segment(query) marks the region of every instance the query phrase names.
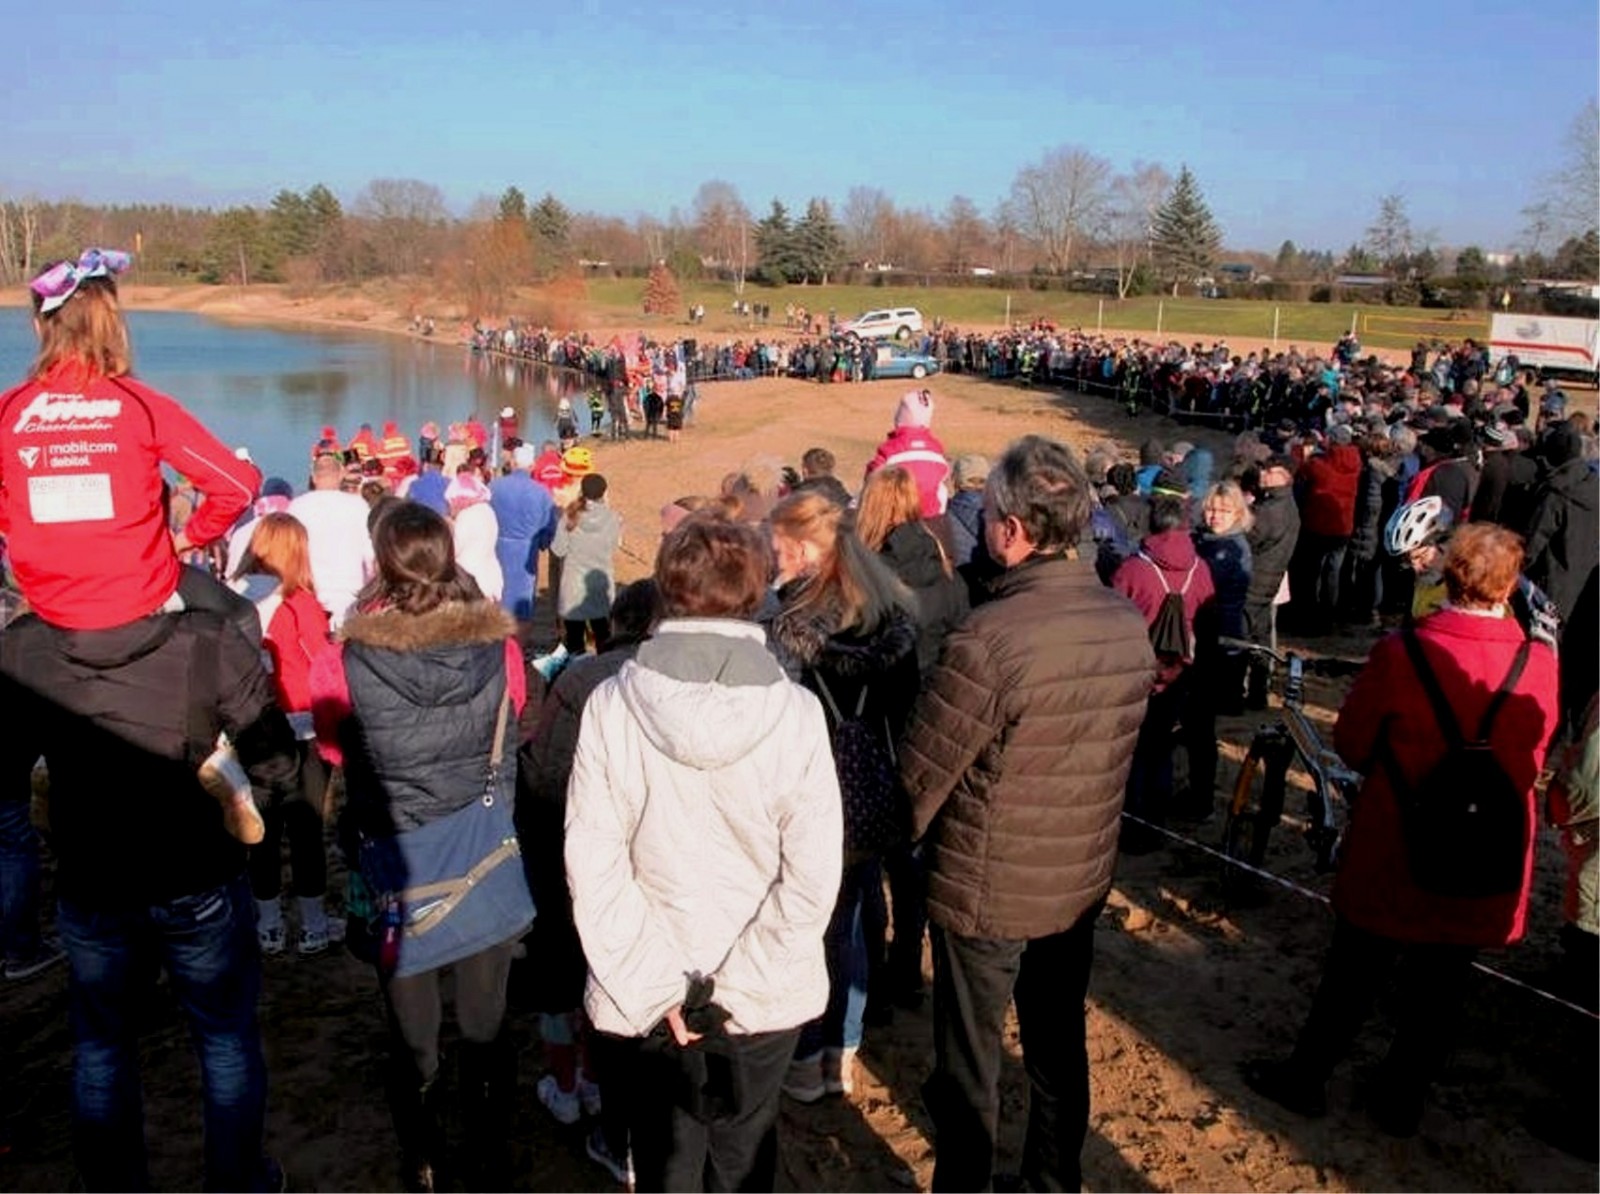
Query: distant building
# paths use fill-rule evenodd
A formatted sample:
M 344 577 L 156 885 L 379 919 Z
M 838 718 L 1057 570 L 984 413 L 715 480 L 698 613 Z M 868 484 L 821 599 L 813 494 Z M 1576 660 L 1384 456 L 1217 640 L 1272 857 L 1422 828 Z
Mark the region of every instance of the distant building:
M 1350 288 L 1374 288 L 1392 285 L 1393 279 L 1385 275 L 1363 274 L 1347 274 L 1335 277 L 1334 285 Z

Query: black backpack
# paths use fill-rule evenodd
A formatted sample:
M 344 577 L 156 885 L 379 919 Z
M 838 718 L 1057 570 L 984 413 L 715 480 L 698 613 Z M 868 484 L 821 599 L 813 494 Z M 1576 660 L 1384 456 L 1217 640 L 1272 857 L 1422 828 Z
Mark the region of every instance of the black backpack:
M 1177 670 L 1194 659 L 1193 629 L 1186 612 L 1185 599 L 1199 561 L 1192 563 L 1180 588 L 1174 591 L 1167 582 L 1164 571 L 1142 550 L 1139 555 L 1155 572 L 1164 591 L 1164 596 L 1149 626 L 1149 639 L 1164 673 Z
M 1485 897 L 1514 893 L 1522 885 L 1528 832 L 1525 794 L 1512 781 L 1491 750 L 1490 737 L 1497 717 L 1521 677 L 1528 660 L 1531 643 L 1523 641 L 1506 676 L 1493 695 L 1473 738 L 1466 739 L 1412 628 L 1402 631 L 1402 642 L 1432 706 L 1447 746 L 1446 754 L 1429 772 L 1414 783 L 1407 780 L 1386 743 L 1379 753 L 1395 791 L 1412 879 L 1426 892 L 1453 897 Z
M 869 689 L 862 685 L 853 713 L 846 715 L 841 710 L 819 672 L 812 675 L 828 712 L 833 753 L 843 806 L 844 843 L 847 853 L 862 855 L 881 853 L 902 836 L 895 757 L 887 722 L 880 718 L 874 726 L 863 717 Z

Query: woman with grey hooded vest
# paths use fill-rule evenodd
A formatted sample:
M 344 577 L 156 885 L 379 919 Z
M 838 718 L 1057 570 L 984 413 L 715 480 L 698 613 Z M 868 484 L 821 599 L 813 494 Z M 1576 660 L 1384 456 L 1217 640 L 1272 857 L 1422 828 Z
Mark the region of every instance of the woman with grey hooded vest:
M 592 636 L 597 654 L 605 650 L 610 640 L 609 615 L 614 593 L 613 560 L 621 541 L 621 518 L 603 502 L 608 486 L 605 477 L 594 473 L 582 476 L 579 496 L 559 519 L 550 553 L 563 561 L 556 606 L 564 628 L 564 643 L 572 656 L 585 653 L 587 637 Z

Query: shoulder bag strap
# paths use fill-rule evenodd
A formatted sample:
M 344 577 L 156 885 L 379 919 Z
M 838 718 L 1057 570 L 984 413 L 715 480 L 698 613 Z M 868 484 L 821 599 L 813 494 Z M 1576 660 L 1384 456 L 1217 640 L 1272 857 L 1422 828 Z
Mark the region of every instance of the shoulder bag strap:
M 1402 641 L 1416 673 L 1434 711 L 1436 720 L 1451 749 L 1458 749 L 1464 741 L 1461 729 L 1431 666 L 1427 661 L 1419 640 L 1413 629 L 1408 627 L 1401 632 Z
M 503 757 L 506 732 L 507 716 L 510 704 L 509 677 L 507 675 L 501 699 L 498 706 L 495 733 L 485 783 L 485 797 L 492 800 L 497 794 L 498 784 L 498 774 Z
M 1487 742 L 1493 725 L 1501 709 L 1519 682 L 1530 656 L 1531 641 L 1524 639 L 1517 652 L 1506 676 L 1492 697 L 1480 724 L 1476 741 L 1481 743 Z
M 1180 595 L 1186 595 L 1189 590 L 1191 582 L 1199 561 L 1197 559 L 1190 567 L 1186 575 L 1185 580 L 1180 590 Z
M 833 725 L 837 727 L 842 721 L 842 714 L 839 707 L 824 680 L 819 669 L 812 668 L 812 676 L 816 683 L 818 692 L 832 718 Z

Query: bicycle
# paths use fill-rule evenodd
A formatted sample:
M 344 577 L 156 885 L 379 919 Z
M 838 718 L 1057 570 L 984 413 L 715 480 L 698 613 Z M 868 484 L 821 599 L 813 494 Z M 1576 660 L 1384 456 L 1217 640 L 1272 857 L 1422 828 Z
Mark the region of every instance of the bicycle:
M 1314 853 L 1317 872 L 1333 870 L 1342 831 L 1336 812 L 1338 802 L 1348 807 L 1359 789 L 1361 776 L 1348 768 L 1325 743 L 1304 710 L 1306 673 L 1332 677 L 1352 675 L 1363 665 L 1340 659 L 1311 659 L 1290 650 L 1282 652 L 1252 642 L 1224 637 L 1218 641 L 1222 647 L 1261 655 L 1273 661 L 1283 673 L 1279 718 L 1257 728 L 1241 766 L 1228 806 L 1223 829 L 1223 853 L 1228 857 L 1258 868 L 1265 858 L 1269 837 L 1282 818 L 1287 790 L 1288 770 L 1297 762 L 1312 781 L 1307 800 L 1307 842 Z M 1223 887 L 1234 892 L 1245 886 L 1247 872 L 1232 866 L 1224 867 Z

